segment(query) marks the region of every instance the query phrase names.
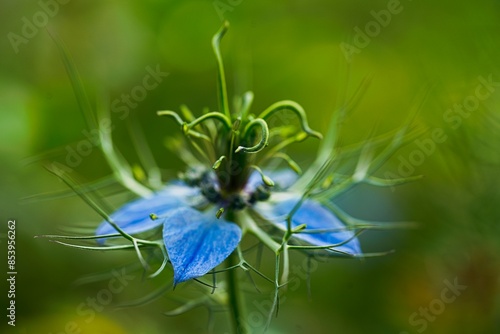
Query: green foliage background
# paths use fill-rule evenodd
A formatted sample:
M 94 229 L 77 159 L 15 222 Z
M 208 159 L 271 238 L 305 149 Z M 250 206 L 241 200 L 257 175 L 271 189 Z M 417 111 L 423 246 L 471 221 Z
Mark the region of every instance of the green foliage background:
M 305 278 L 294 292 L 289 290 L 269 333 L 416 333 L 421 327 L 410 324 L 409 317 L 441 296 L 446 280 L 468 286 L 444 311 L 427 322 L 425 333 L 497 333 L 500 328 L 499 268 L 500 168 L 500 84 L 455 128 L 443 118 L 448 110 L 473 95 L 482 77 L 500 83 L 500 3 L 496 1 L 401 1 L 401 11 L 348 62 L 339 45 L 356 41 L 356 30 L 374 20 L 371 12 L 386 9 L 389 1 L 256 1 L 218 1 L 229 6 L 223 15 L 232 25 L 222 45 L 231 96 L 252 89 L 256 96 L 253 110 L 258 112 L 279 99 L 292 99 L 305 106 L 312 128 L 325 132 L 328 118 L 339 105 L 339 92 L 353 92 L 365 76 L 373 78 L 359 106 L 343 126 L 343 143 L 362 142 L 377 122 L 379 134 L 397 128 L 422 99 L 421 91 L 431 91 L 416 121 L 420 128 L 429 129 L 418 140 L 431 139 L 432 129 L 441 128 L 447 138 L 420 162 L 412 173 L 426 176 L 420 181 L 391 190 L 362 187 L 344 195 L 338 202 L 356 218 L 419 221 L 419 229 L 374 233 L 362 238 L 366 251 L 397 250 L 393 255 L 364 261 L 334 261 L 320 265 L 312 274 L 312 297 L 308 300 Z M 73 333 L 72 322 L 84 333 L 205 333 L 208 316 L 203 308 L 172 319 L 161 314 L 178 305 L 166 296 L 154 304 L 115 312 L 112 305 L 145 295 L 156 283 L 136 279 L 91 321 L 76 312 L 78 306 L 107 286 L 107 281 L 74 287 L 70 283 L 90 273 L 107 271 L 134 258 L 70 250 L 32 236 L 57 232 L 59 227 L 98 223 L 100 217 L 75 197 L 41 201 L 20 201 L 27 196 L 64 189 L 64 185 L 31 159 L 45 152 L 44 160 L 64 163 L 67 145 L 74 147 L 84 138 L 85 124 L 57 49 L 44 27 L 16 52 L 9 41 L 9 33 L 21 34 L 23 16 L 30 20 L 42 8 L 38 2 L 4 0 L 0 12 L 0 177 L 1 259 L 6 252 L 5 233 L 8 218 L 17 221 L 17 327 L 8 329 L 2 314 L 1 333 Z M 148 65 L 170 74 L 131 111 L 130 119 L 140 123 L 165 177 L 173 177 L 182 166 L 178 158 L 164 147 L 164 138 L 178 130 L 174 123 L 156 116 L 157 109 L 176 109 L 184 102 L 197 114 L 206 106 L 216 109 L 215 62 L 209 41 L 222 22 L 212 0 L 74 1 L 59 5 L 58 13 L 48 20 L 48 29 L 63 38 L 92 96 L 107 95 L 111 102 L 141 83 Z M 81 181 L 95 180 L 110 173 L 97 148 L 74 171 Z M 125 122 L 115 117 L 114 137 L 118 147 L 130 161 L 137 161 Z M 394 172 L 420 148 L 414 139 L 401 149 L 379 173 Z M 299 162 L 307 164 L 317 143 L 310 139 L 292 152 Z M 223 315 L 217 314 L 216 334 L 227 330 Z M 5 305 L 7 287 L 3 278 L 0 293 L 1 305 Z M 249 308 L 255 307 L 252 299 L 265 300 L 265 294 L 249 296 Z M 303 256 L 296 256 L 294 265 L 303 266 Z M 116 205 L 126 197 L 115 197 Z

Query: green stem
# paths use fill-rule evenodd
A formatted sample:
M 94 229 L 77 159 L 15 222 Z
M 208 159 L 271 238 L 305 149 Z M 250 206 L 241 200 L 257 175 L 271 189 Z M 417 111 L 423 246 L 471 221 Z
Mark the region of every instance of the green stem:
M 242 294 L 242 291 L 239 287 L 239 282 L 237 276 L 237 272 L 234 268 L 227 271 L 227 278 L 229 301 L 229 310 L 233 329 L 233 333 L 238 334 L 245 334 L 250 333 L 248 329 L 246 320 L 245 315 L 244 306 L 244 302 Z M 228 257 L 227 264 L 228 268 L 237 265 L 239 262 L 238 256 L 236 252 L 234 252 Z

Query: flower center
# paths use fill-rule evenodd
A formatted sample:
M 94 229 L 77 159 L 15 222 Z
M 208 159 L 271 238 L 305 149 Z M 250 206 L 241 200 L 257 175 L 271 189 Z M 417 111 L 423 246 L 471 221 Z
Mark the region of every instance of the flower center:
M 226 209 L 242 209 L 259 201 L 266 201 L 270 196 L 270 188 L 274 186 L 274 181 L 263 173 L 262 169 L 273 159 L 283 159 L 293 171 L 300 175 L 300 166 L 282 151 L 288 146 L 311 137 L 322 138 L 321 134 L 309 128 L 304 108 L 294 101 L 286 100 L 276 102 L 257 114 L 250 113 L 254 95 L 250 90 L 241 96 L 233 108 L 229 108 L 224 69 L 219 43 L 229 27 L 225 24 L 212 39 L 212 45 L 217 62 L 218 73 L 217 77 L 218 111 L 211 111 L 207 107 L 201 116 L 197 117 L 185 106 L 181 106 L 182 117 L 178 113 L 168 110 L 158 111 L 158 115 L 171 117 L 179 126 L 185 138 L 185 143 L 172 142 L 172 146 L 184 152 L 181 156 L 188 166 L 207 166 L 191 168 L 185 173 L 183 179 L 189 185 L 199 188 L 208 202 L 219 206 L 216 216 L 220 217 Z M 290 112 L 297 121 L 292 123 L 288 117 L 283 117 L 283 112 Z M 261 182 L 253 180 L 255 173 L 260 174 Z M 270 129 L 268 122 L 272 124 Z
M 189 168 L 181 177 L 186 184 L 193 187 L 198 187 L 205 198 L 208 202 L 215 204 L 227 209 L 241 210 L 256 203 L 258 201 L 267 201 L 270 197 L 270 187 L 264 184 L 252 184 L 248 182 L 242 189 L 234 191 L 227 191 L 227 189 L 220 186 L 219 179 L 214 171 L 204 167 L 200 166 Z

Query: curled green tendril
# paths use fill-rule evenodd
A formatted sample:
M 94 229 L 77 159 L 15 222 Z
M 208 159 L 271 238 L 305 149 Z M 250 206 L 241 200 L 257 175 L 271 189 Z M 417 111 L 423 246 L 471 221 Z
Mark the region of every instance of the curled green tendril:
M 260 114 L 258 118 L 265 119 L 282 110 L 286 110 L 287 109 L 293 111 L 298 117 L 300 121 L 303 131 L 309 135 L 318 139 L 322 139 L 322 135 L 318 132 L 311 129 L 308 124 L 306 114 L 302 106 L 295 102 L 290 100 L 280 101 L 275 103 L 270 106 Z
M 161 110 L 163 111 L 158 111 L 157 114 L 159 116 L 168 116 L 174 118 L 175 121 L 182 127 L 186 123 L 176 112 L 167 110 Z
M 229 27 L 229 22 L 225 21 L 222 26 L 212 39 L 212 45 L 214 53 L 216 58 L 218 69 L 218 88 L 219 108 L 223 113 L 225 115 L 230 118 L 230 113 L 228 103 L 227 92 L 223 62 L 220 50 L 220 42 L 223 37 L 227 31 Z
M 203 120 L 199 121 L 199 119 L 207 115 L 202 116 L 199 118 L 190 123 L 185 122 L 176 112 L 166 110 L 164 111 L 159 111 L 158 110 L 157 115 L 162 116 L 168 116 L 173 118 L 181 127 L 182 132 L 186 135 L 205 140 L 209 142 L 211 142 L 211 138 L 206 135 L 202 133 L 192 130 L 191 128 L 202 122 Z M 222 116 L 224 115 L 220 115 L 218 116 Z
M 230 117 L 225 116 L 225 115 L 218 112 L 209 112 L 197 118 L 191 122 L 187 124 L 186 129 L 189 130 L 197 125 L 198 125 L 210 119 L 216 119 L 220 120 L 227 129 L 231 129 L 232 127 Z
M 261 140 L 255 146 L 249 147 L 240 146 L 236 149 L 235 153 L 239 153 L 241 151 L 247 153 L 257 153 L 264 149 L 268 145 L 269 137 L 269 129 L 266 121 L 262 119 L 258 118 L 253 120 L 247 124 L 243 133 L 243 138 L 246 138 L 249 134 L 253 127 L 257 126 L 257 125 L 261 127 L 262 133 Z

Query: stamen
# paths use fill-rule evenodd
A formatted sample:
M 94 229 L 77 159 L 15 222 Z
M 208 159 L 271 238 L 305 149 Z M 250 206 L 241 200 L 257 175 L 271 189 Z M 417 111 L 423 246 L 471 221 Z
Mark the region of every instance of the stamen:
M 256 170 L 261 176 L 262 180 L 264 184 L 270 187 L 273 187 L 275 184 L 273 180 L 269 177 L 265 175 L 259 167 L 255 165 L 251 165 L 250 167 Z
M 222 206 L 216 213 L 216 218 L 219 219 L 220 219 L 220 218 L 224 212 L 225 210 Z
M 223 160 L 226 159 L 226 156 L 222 155 L 224 156 L 222 156 L 213 164 L 212 169 L 217 170 L 220 166 Z
M 296 174 L 301 175 L 302 173 L 302 171 L 300 167 L 289 155 L 282 152 L 279 152 L 269 157 L 269 159 L 276 158 L 280 158 L 286 161 L 288 165 Z

